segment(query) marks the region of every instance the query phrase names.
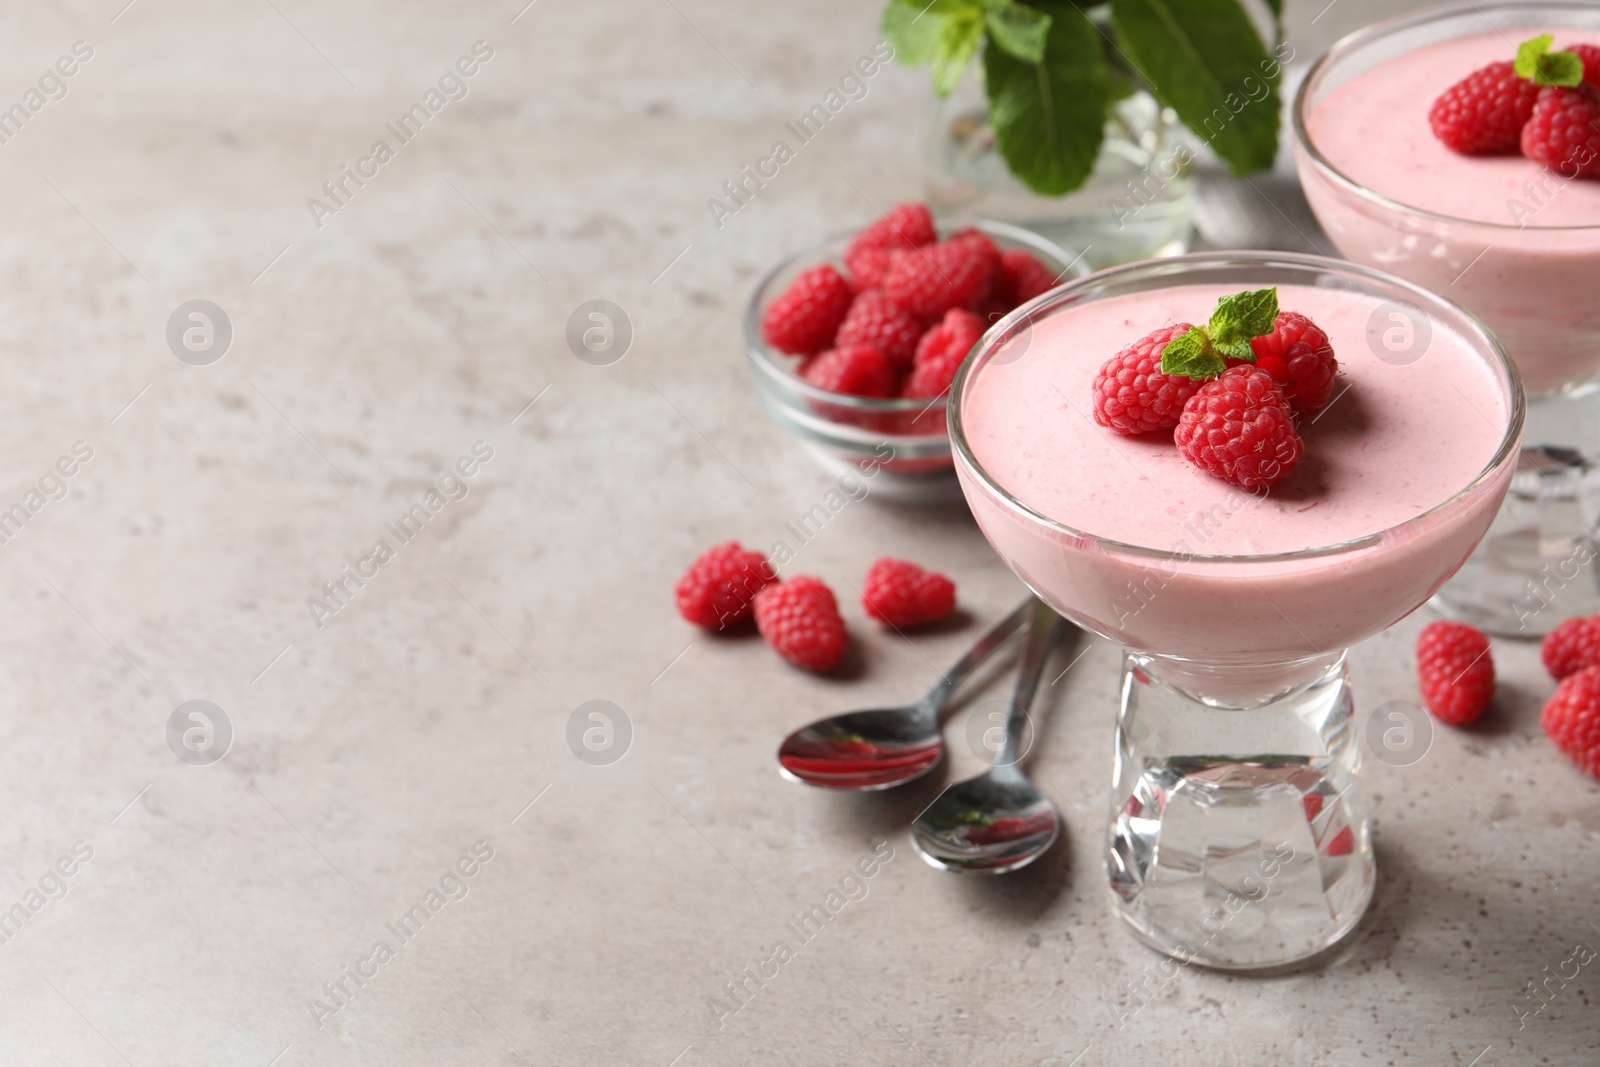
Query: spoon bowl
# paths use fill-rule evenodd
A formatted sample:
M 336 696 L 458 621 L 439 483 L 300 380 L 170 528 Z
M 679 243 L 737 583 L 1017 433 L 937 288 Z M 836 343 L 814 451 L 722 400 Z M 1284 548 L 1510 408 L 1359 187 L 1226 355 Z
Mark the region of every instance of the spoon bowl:
M 995 874 L 1015 870 L 1031 862 L 1052 846 L 1060 833 L 1060 818 L 1056 808 L 1029 779 L 1012 767 L 995 768 L 948 788 L 917 818 L 912 827 L 914 846 L 927 862 L 940 869 Z
M 780 770 L 786 777 L 809 785 L 837 789 L 878 790 L 909 782 L 933 769 L 943 756 L 943 744 L 937 721 L 937 711 L 924 701 L 900 708 L 859 711 L 826 718 L 794 732 L 781 744 L 778 755 Z
M 1044 603 L 1035 600 L 1029 613 L 1029 629 L 1005 726 L 1004 738 L 990 768 L 981 775 L 950 785 L 913 821 L 912 843 L 924 860 L 938 869 L 961 873 L 1000 874 L 1023 867 L 1047 851 L 1060 835 L 1060 818 L 1056 808 L 1020 768 L 1022 735 L 1044 666 L 1064 628 L 1064 621 Z
M 781 744 L 777 755 L 781 774 L 792 780 L 823 789 L 880 790 L 907 783 L 931 771 L 941 760 L 944 749 L 938 715 L 957 685 L 1019 632 L 1036 602 L 1031 596 L 979 640 L 919 702 L 899 708 L 865 710 L 827 717 L 791 733 Z

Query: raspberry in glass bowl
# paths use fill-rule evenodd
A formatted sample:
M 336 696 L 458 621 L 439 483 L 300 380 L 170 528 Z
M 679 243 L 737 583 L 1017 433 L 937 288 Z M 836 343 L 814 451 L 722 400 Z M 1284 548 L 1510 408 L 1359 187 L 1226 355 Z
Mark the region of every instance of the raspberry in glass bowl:
M 884 251 L 860 248 L 862 230 L 840 233 L 783 258 L 758 281 L 745 307 L 743 330 L 751 373 L 761 405 L 829 474 L 861 477 L 872 495 L 901 503 L 936 504 L 961 500 L 945 421 L 949 381 L 984 331 L 1015 308 L 1032 300 L 1050 280 L 1061 283 L 1089 273 L 1078 256 L 1023 228 L 990 221 L 927 220 L 936 242 Z M 1002 260 L 986 289 L 959 250 L 939 251 L 967 239 L 992 248 Z M 903 223 L 910 205 L 893 210 L 887 218 Z M 1013 299 L 1012 288 L 1021 288 L 1022 300 Z M 894 258 L 908 258 L 896 269 Z

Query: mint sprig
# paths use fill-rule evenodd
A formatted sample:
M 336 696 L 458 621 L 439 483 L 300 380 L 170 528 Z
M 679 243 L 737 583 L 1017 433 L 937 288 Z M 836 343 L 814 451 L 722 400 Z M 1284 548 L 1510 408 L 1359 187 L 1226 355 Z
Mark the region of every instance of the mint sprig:
M 1517 76 L 1542 86 L 1575 87 L 1583 83 L 1584 69 L 1581 58 L 1574 53 L 1562 51 L 1552 51 L 1553 35 L 1546 34 L 1523 42 L 1518 48 L 1513 68 Z
M 1252 363 L 1256 361 L 1250 340 L 1273 332 L 1278 312 L 1278 291 L 1274 288 L 1241 292 L 1221 298 L 1207 325 L 1191 327 L 1187 332 L 1169 343 L 1163 351 L 1161 373 L 1205 381 L 1221 375 L 1226 368 L 1226 359 L 1233 359 Z
M 1148 89 L 1240 175 L 1272 166 L 1279 130 L 1279 61 L 1262 41 L 1240 0 L 1111 0 L 1106 4 L 1067 0 L 887 0 L 881 30 L 903 64 L 932 69 L 935 92 L 948 97 L 980 48 L 997 147 L 1012 172 L 1033 191 L 1056 196 L 1080 187 L 1094 168 L 1111 106 L 1137 88 Z M 1280 33 L 1281 0 L 1266 0 L 1275 30 Z

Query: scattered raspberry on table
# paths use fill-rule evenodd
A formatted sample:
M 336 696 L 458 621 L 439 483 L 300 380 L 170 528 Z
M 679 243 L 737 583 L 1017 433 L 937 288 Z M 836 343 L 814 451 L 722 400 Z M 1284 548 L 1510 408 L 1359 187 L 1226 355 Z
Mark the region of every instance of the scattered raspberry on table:
M 773 570 L 763 553 L 743 549 L 737 541 L 731 541 L 713 547 L 697 558 L 675 586 L 675 598 L 678 611 L 686 621 L 709 630 L 723 630 L 747 621 L 751 617 L 753 596 L 776 578 Z
M 753 607 L 758 630 L 775 651 L 795 665 L 815 672 L 826 672 L 839 664 L 848 648 L 848 631 L 840 614 L 834 594 L 820 579 L 810 576 L 797 576 L 766 586 L 755 596 Z
M 1418 639 L 1416 652 L 1420 687 L 1425 705 L 1434 718 L 1449 725 L 1462 726 L 1475 722 L 1488 706 L 1495 691 L 1495 674 L 1489 639 L 1484 633 L 1467 624 L 1450 621 L 1436 621 L 1425 627 Z
M 1600 666 L 1600 616 L 1570 618 L 1558 625 L 1542 642 L 1541 658 L 1550 675 L 1559 681 L 1588 667 Z
M 867 572 L 862 591 L 862 604 L 867 616 L 899 630 L 945 620 L 953 612 L 956 601 L 956 588 L 948 578 L 907 561 L 882 557 Z
M 1543 709 L 1540 724 L 1558 749 L 1590 775 L 1600 778 L 1600 667 L 1588 667 L 1564 679 Z

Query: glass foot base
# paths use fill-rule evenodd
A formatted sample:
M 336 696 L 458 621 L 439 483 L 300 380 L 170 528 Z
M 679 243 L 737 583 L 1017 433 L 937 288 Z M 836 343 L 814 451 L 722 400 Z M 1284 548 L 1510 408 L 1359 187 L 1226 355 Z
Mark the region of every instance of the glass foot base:
M 1595 525 L 1600 516 L 1600 470 L 1575 450 L 1550 447 L 1525 447 L 1512 487 L 1493 525 L 1475 553 L 1429 603 L 1442 614 L 1501 636 L 1540 638 L 1570 616 L 1600 614 L 1600 569 L 1596 565 Z
M 1237 709 L 1206 704 L 1162 680 L 1159 659 L 1130 653 L 1125 656 L 1107 867 L 1115 908 L 1147 944 L 1178 959 L 1215 968 L 1256 970 L 1298 962 L 1331 946 L 1354 927 L 1372 898 L 1375 864 L 1356 776 L 1358 763 L 1348 679 L 1341 654 L 1312 681 L 1266 703 Z

